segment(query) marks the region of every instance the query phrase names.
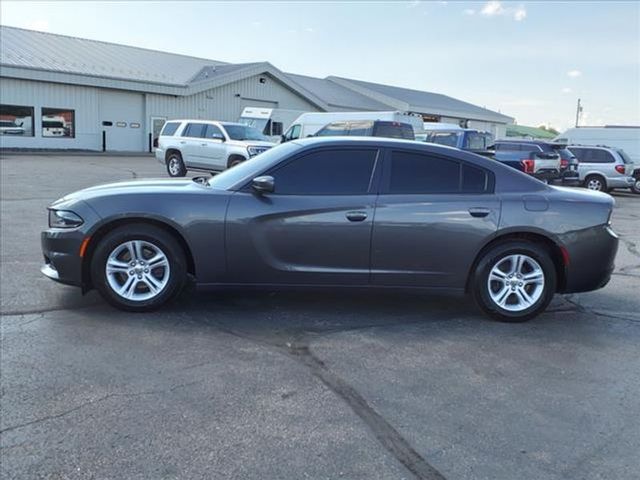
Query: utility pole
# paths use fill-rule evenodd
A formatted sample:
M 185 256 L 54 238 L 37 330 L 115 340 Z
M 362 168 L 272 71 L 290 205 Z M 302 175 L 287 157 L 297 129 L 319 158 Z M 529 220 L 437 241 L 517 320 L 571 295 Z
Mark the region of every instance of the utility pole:
M 579 125 L 579 120 L 583 109 L 581 105 L 581 99 L 579 98 L 577 102 L 576 116 L 575 125 L 577 128 Z

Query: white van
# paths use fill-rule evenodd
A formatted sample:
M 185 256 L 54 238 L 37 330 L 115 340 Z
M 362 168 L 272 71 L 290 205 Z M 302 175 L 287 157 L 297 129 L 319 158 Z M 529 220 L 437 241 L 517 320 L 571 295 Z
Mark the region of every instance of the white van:
M 303 138 L 315 135 L 319 130 L 329 124 L 339 122 L 368 121 L 381 121 L 403 123 L 411 125 L 415 132 L 421 131 L 423 127 L 423 120 L 421 116 L 413 115 L 396 111 L 392 111 L 370 112 L 365 111 L 361 112 L 316 112 L 304 113 L 297 118 L 282 137 L 282 142 Z
M 42 137 L 61 137 L 68 136 L 66 128 L 66 123 L 64 117 L 60 116 L 42 116 Z
M 274 108 L 252 107 L 245 107 L 239 117 L 238 122 L 257 129 L 271 141 L 277 142 L 281 139 L 284 129 L 283 127 L 288 125 L 305 112 L 300 110 L 280 109 Z
M 640 167 L 640 126 L 606 126 L 602 127 L 578 127 L 569 129 L 556 137 L 553 141 L 570 145 L 604 146 L 621 149 L 628 155 L 636 167 Z

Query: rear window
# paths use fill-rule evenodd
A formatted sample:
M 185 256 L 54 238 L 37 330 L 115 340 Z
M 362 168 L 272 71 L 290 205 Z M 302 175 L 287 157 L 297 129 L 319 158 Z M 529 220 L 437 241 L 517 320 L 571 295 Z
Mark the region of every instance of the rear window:
M 429 134 L 427 141 L 431 143 L 453 147 L 457 147 L 459 137 L 463 134 L 460 132 L 438 132 Z
M 568 160 L 576 158 L 575 156 L 569 149 L 565 148 L 559 148 L 555 150 L 560 156 L 562 160 Z
M 371 136 L 373 128 L 373 121 L 364 121 L 362 122 L 353 122 L 349 123 L 349 136 Z
M 463 148 L 475 150 L 484 150 L 493 143 L 493 136 L 489 134 L 477 132 L 468 132 L 466 136 L 465 141 Z
M 162 136 L 171 136 L 175 134 L 180 125 L 180 122 L 166 122 L 160 134 Z
M 622 150 L 617 150 L 617 152 L 621 157 L 622 158 L 624 163 L 627 164 L 632 164 L 634 163 L 627 153 Z
M 405 139 L 410 140 L 415 140 L 415 134 L 412 126 L 408 124 L 397 122 L 392 122 L 376 121 L 374 127 L 373 132 L 373 136 L 380 137 Z

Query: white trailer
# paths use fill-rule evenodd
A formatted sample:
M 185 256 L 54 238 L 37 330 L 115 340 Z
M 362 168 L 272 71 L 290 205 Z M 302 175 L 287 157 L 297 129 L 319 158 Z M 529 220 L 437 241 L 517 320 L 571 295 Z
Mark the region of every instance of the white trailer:
M 423 128 L 423 120 L 421 116 L 413 115 L 397 111 L 381 111 L 377 112 L 365 111 L 358 112 L 316 112 L 304 113 L 297 118 L 285 134 L 285 137 L 289 140 L 311 136 L 327 125 L 334 122 L 361 121 L 389 121 L 411 124 L 415 132 L 420 132 Z
M 602 127 L 581 127 L 571 128 L 556 137 L 553 141 L 556 142 L 576 145 L 605 146 L 618 148 L 624 150 L 632 160 L 636 166 L 640 165 L 640 126 L 606 126 Z

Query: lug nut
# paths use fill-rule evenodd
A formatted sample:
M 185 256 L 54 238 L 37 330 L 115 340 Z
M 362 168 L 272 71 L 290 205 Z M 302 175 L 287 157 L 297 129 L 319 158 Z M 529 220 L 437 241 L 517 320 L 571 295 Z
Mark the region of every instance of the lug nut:
M 131 275 L 134 275 L 135 272 L 132 270 L 128 273 Z
M 519 286 L 523 286 L 523 282 L 519 282 Z
M 145 269 L 144 271 L 145 273 L 149 273 L 149 269 Z

